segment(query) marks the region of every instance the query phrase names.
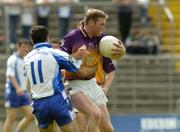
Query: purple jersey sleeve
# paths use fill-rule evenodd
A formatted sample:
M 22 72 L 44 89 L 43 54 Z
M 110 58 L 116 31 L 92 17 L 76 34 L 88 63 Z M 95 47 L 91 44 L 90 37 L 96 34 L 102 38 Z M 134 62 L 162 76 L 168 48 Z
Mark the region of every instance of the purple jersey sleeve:
M 72 50 L 74 42 L 73 44 L 74 40 L 75 42 L 74 36 L 75 35 L 73 35 L 75 31 L 72 31 L 66 35 L 62 40 L 61 42 L 62 42 L 61 46 L 61 50 L 69 54 L 72 54 Z
M 111 59 L 104 57 L 103 58 L 103 71 L 104 69 L 105 73 L 109 73 L 115 70 L 116 69 L 114 64 L 113 63 Z

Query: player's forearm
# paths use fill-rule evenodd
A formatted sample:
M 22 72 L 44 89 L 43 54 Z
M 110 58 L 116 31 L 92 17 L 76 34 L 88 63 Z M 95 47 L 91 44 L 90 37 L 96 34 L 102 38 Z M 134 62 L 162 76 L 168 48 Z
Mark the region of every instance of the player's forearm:
M 11 81 L 13 86 L 16 90 L 16 91 L 20 89 L 20 87 L 15 77 L 11 76 L 9 77 Z
M 105 81 L 104 86 L 106 89 L 106 91 L 108 91 L 115 77 L 115 71 L 113 71 L 109 73 L 106 77 Z
M 81 66 L 77 74 L 77 76 L 81 78 L 81 77 L 84 78 L 93 78 L 94 77 L 97 70 L 97 66 L 93 67 Z

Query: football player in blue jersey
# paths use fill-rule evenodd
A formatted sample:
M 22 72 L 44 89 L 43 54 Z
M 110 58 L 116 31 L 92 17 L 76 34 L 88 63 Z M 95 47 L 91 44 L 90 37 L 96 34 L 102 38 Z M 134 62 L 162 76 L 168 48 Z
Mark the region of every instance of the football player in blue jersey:
M 25 116 L 18 124 L 16 128 L 16 132 L 20 132 L 24 131 L 27 126 L 33 121 L 32 108 L 30 105 L 29 97 L 28 97 L 26 93 L 27 87 L 27 78 L 26 73 L 24 67 L 24 63 L 23 59 L 29 50 L 29 48 L 30 46 L 28 41 L 26 40 L 20 40 L 18 44 L 18 47 L 17 52 L 10 56 L 7 61 L 6 79 L 5 94 L 5 102 L 6 114 L 7 114 L 5 123 L 3 128 L 3 132 L 11 132 L 12 127 L 15 120 L 16 114 L 16 110 L 19 109 L 25 114 Z
M 30 31 L 32 41 L 34 45 L 34 49 L 26 56 L 25 61 L 25 67 L 28 79 L 30 83 L 33 103 L 33 113 L 37 119 L 39 130 L 42 132 L 53 132 L 53 122 L 56 122 L 60 128 L 62 132 L 78 132 L 80 131 L 75 119 L 75 114 L 72 108 L 71 102 L 67 96 L 64 90 L 64 86 L 62 81 L 61 68 L 71 72 L 77 72 L 82 62 L 81 60 L 77 60 L 68 54 L 64 52 L 57 49 L 53 49 L 49 43 L 48 30 L 43 26 L 34 26 Z

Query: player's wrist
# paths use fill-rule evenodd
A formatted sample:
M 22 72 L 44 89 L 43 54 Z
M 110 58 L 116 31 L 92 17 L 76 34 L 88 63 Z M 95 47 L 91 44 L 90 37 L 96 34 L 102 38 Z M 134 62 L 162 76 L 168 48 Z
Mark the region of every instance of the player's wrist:
M 81 68 L 80 67 L 82 63 L 82 60 L 81 59 L 77 59 L 75 58 L 71 55 L 69 55 L 69 61 L 71 61 L 77 68 Z
M 82 58 L 81 59 L 78 55 L 77 56 L 75 52 L 74 54 L 72 54 L 70 55 L 70 59 L 75 60 L 81 60 Z

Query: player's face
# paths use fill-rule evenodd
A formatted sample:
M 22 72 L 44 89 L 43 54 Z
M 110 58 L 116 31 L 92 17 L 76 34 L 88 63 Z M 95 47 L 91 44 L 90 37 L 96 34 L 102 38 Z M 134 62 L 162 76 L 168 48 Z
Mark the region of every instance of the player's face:
M 95 22 L 93 27 L 94 29 L 94 35 L 97 36 L 101 35 L 104 31 L 105 29 L 106 23 L 106 19 L 104 18 L 100 18 L 96 21 L 98 22 Z
M 19 52 L 21 56 L 25 56 L 29 51 L 30 50 L 30 46 L 27 44 L 21 44 L 21 45 L 18 49 Z

